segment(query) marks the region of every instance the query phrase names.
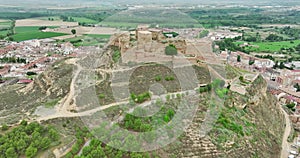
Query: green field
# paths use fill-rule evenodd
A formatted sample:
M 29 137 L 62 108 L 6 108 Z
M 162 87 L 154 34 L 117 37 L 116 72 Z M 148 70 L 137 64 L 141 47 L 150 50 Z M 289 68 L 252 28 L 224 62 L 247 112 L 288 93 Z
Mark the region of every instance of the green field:
M 95 24 L 100 23 L 95 20 L 83 17 L 72 17 L 76 22 L 90 24 Z
M 123 11 L 113 15 L 107 18 L 100 23 L 102 26 L 106 26 L 122 28 L 133 28 L 140 24 L 149 24 L 155 27 L 157 24 L 161 27 L 180 28 L 201 27 L 201 25 L 194 19 L 193 19 L 184 13 L 178 10 L 173 9 L 171 10 L 160 9 L 148 8 L 142 8 L 144 9 L 129 10 Z
M 11 25 L 11 21 L 3 21 L 5 22 L 0 22 L 0 28 L 6 28 L 10 26 Z
M 43 32 L 39 31 L 39 27 L 37 26 L 32 26 L 28 27 L 16 27 L 15 30 L 16 34 L 12 36 L 15 42 L 16 40 L 17 42 L 22 41 L 34 39 L 39 39 L 55 37 L 59 36 L 68 35 L 63 33 L 47 32 Z
M 87 34 L 82 36 L 66 39 L 60 42 L 65 42 L 67 41 L 72 43 L 75 47 L 84 46 L 97 46 L 104 45 L 109 39 L 111 35 L 105 35 L 91 34 Z
M 54 20 L 55 21 L 62 20 L 57 16 L 51 16 L 47 17 L 39 17 L 35 19 L 44 20 L 49 20 L 49 18 Z
M 249 42 L 250 45 L 252 45 L 252 46 L 248 46 L 244 48 L 252 52 L 268 52 L 272 53 L 277 52 L 281 50 L 281 48 L 286 48 L 284 49 L 292 48 L 300 44 L 300 40 L 294 40 L 293 42 L 289 41 L 273 42 Z M 234 42 L 238 45 L 243 43 L 245 42 Z
M 4 31 L 0 31 L 0 35 L 2 36 L 6 36 L 8 32 L 8 30 L 2 30 Z

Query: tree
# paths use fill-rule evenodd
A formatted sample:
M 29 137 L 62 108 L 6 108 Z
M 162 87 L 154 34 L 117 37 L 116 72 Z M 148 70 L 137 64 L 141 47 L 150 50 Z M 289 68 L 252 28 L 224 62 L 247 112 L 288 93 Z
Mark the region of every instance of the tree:
M 291 104 L 286 104 L 286 106 L 290 109 L 294 109 L 295 105 L 295 103 L 289 103 Z
M 59 139 L 59 135 L 57 131 L 55 129 L 51 128 L 49 131 L 49 137 L 53 140 L 58 140 Z
M 241 56 L 239 54 L 237 57 L 237 62 L 241 62 Z
M 252 65 L 256 62 L 255 61 L 250 59 L 248 64 L 251 65 Z
M 297 83 L 298 84 L 294 85 L 294 88 L 296 88 L 296 92 L 299 92 L 300 90 L 300 85 Z
M 278 66 L 278 61 L 276 61 L 273 67 L 273 69 L 276 69 Z
M 300 44 L 298 44 L 295 48 L 296 51 L 300 52 Z
M 48 28 L 46 26 L 43 26 L 39 27 L 40 32 L 42 30 L 44 30 Z
M 284 63 L 282 62 L 280 62 L 279 68 L 282 69 L 286 68 L 285 67 Z
M 173 44 L 171 44 L 165 48 L 165 54 L 168 55 L 177 55 L 178 54 L 177 49 Z
M 30 146 L 26 149 L 25 155 L 27 155 L 25 156 L 30 158 L 35 156 L 37 152 L 37 148 Z
M 14 158 L 18 157 L 18 156 L 14 148 L 12 147 L 11 147 L 7 149 L 5 153 L 5 156 L 9 158 Z
M 3 124 L 1 129 L 3 130 L 1 131 L 5 131 L 8 130 L 9 127 L 5 124 Z
M 76 34 L 76 30 L 74 29 L 72 29 L 71 32 L 73 35 Z
M 29 76 L 36 75 L 38 74 L 34 72 L 30 72 L 30 71 L 25 74 Z
M 39 148 L 43 149 L 43 150 L 47 149 L 50 145 L 51 144 L 51 140 L 47 137 L 43 137 L 45 138 L 41 138 L 43 139 L 41 140 Z
M 87 156 L 90 152 L 91 154 L 92 148 L 90 146 L 85 146 L 82 151 L 82 155 L 85 156 Z
M 16 147 L 19 152 L 24 152 L 24 150 L 25 150 L 27 146 L 26 142 L 22 139 L 18 140 L 17 143 L 18 145 Z
M 275 34 L 271 34 L 265 39 L 268 41 L 274 42 L 277 41 L 282 41 L 283 39 L 284 38 Z

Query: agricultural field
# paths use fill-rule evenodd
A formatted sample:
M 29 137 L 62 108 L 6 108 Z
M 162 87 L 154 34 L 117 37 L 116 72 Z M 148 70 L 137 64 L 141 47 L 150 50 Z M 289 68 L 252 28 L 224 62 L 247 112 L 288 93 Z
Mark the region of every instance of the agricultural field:
M 195 19 L 206 28 L 214 28 L 220 26 L 227 26 L 250 27 L 255 28 L 259 25 L 266 24 L 294 24 L 299 23 L 299 15 L 296 10 L 290 12 L 285 10 L 275 10 L 252 8 L 243 8 L 233 7 L 231 8 L 206 8 L 190 10 L 185 11 L 188 15 Z
M 75 20 L 74 21 L 81 23 L 91 24 L 95 24 L 100 23 L 98 21 L 91 19 L 83 17 L 73 17 L 71 18 Z
M 7 20 L 6 21 L 4 20 L 0 20 L 0 29 L 9 27 L 11 25 L 11 21 Z
M 83 46 L 98 46 L 102 45 L 108 41 L 111 35 L 106 35 L 90 34 L 84 34 L 84 35 L 72 38 L 64 39 L 66 40 L 62 40 L 59 42 L 65 42 L 67 41 L 71 43 L 76 47 Z
M 293 41 L 289 41 L 271 42 L 249 42 L 250 46 L 245 47 L 245 50 L 248 50 L 252 52 L 271 52 L 269 53 L 279 52 L 282 48 L 286 49 L 293 48 L 300 44 L 300 40 L 295 40 Z M 244 43 L 245 42 L 236 42 L 237 45 Z
M 8 30 L 4 30 L 0 31 L 0 36 L 6 36 L 8 32 Z
M 76 22 L 66 22 L 59 20 L 61 21 L 50 21 L 47 19 L 48 20 L 32 19 L 23 19 L 21 20 L 17 20 L 16 23 L 17 28 L 19 26 L 78 26 L 78 23 Z
M 15 30 L 16 34 L 12 36 L 13 40 L 18 42 L 26 40 L 37 39 L 49 38 L 53 37 L 67 35 L 63 33 L 49 32 L 44 32 L 40 31 L 38 26 L 31 26 L 29 27 L 16 27 Z
M 76 35 L 92 34 L 107 35 L 111 35 L 117 33 L 121 32 L 120 31 L 120 30 L 114 28 L 102 27 L 91 27 L 77 26 L 79 27 L 67 28 L 56 28 L 49 31 L 54 32 L 70 34 L 72 29 L 75 29 L 76 31 Z
M 11 25 L 12 25 L 12 22 L 8 20 L 1 20 L 0 18 L 0 36 L 6 37 L 4 36 L 8 35 L 6 34 L 9 33 Z
M 159 25 L 161 27 L 185 28 L 197 27 L 201 27 L 196 20 L 193 19 L 184 13 L 178 10 L 155 9 L 147 9 L 143 8 L 145 9 L 128 10 L 120 12 L 109 17 L 100 23 L 100 25 L 105 26 L 115 27 L 122 28 L 133 28 L 137 26 L 139 24 L 149 24 L 153 26 Z
M 62 20 L 57 16 L 48 16 L 46 17 L 39 17 L 34 19 L 44 20 L 48 20 L 51 19 L 51 22 L 53 18 L 53 21 L 57 21 Z

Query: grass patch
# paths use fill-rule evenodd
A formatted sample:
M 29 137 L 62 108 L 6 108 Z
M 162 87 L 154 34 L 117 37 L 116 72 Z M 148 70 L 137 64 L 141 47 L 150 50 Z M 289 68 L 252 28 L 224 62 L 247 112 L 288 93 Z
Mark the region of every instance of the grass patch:
M 51 100 L 47 102 L 46 102 L 44 106 L 47 108 L 52 108 L 58 103 L 60 99 L 54 99 L 52 100 Z
M 153 83 L 158 82 L 164 87 L 167 92 L 171 93 L 180 90 L 180 86 L 179 82 L 174 73 L 174 72 L 167 67 L 166 66 L 157 64 L 158 65 L 152 64 L 146 64 L 135 69 L 135 70 L 131 76 L 129 86 L 130 92 L 136 94 L 141 94 L 147 92 L 148 92 L 150 87 Z M 173 79 L 168 79 L 171 78 Z
M 124 28 L 134 28 L 139 24 L 149 24 L 153 26 L 159 25 L 161 27 L 174 27 L 178 28 L 195 27 L 201 27 L 201 26 L 198 22 L 187 15 L 182 13 L 181 11 L 174 9 L 167 10 L 163 9 L 145 8 L 142 9 L 130 10 L 123 11 L 113 15 L 107 18 L 103 21 L 100 24 L 104 26 L 119 27 Z
M 15 28 L 16 34 L 12 36 L 14 40 L 15 41 L 19 42 L 22 41 L 34 39 L 39 39 L 55 37 L 59 36 L 68 35 L 63 33 L 49 32 L 44 32 L 40 31 L 38 26 L 30 26 L 28 27 L 17 27 Z
M 131 94 L 131 98 L 134 102 L 138 103 L 142 103 L 151 98 L 151 96 L 149 92 L 146 92 L 138 95 L 136 95 L 133 93 Z
M 293 48 L 299 44 L 300 44 L 300 40 L 294 40 L 293 42 L 289 41 L 271 42 L 249 42 L 250 46 L 245 47 L 245 51 L 246 50 L 254 52 L 279 52 L 282 48 L 286 49 Z M 239 45 L 240 44 L 245 43 L 243 42 L 236 42 L 235 44 Z
M 114 62 L 115 63 L 116 63 L 120 60 L 121 56 L 121 54 L 120 50 L 116 49 L 115 49 L 113 53 L 112 58 Z
M 6 36 L 8 32 L 8 30 L 3 30 L 1 31 L 0 32 L 1 37 L 2 36 Z
M 100 23 L 98 21 L 91 19 L 83 17 L 71 17 L 75 20 L 74 21 L 81 23 L 90 24 L 95 24 Z
M 111 35 L 106 35 L 90 34 L 85 34 L 85 35 L 72 38 L 66 39 L 59 42 L 63 42 L 67 41 L 72 43 L 75 47 L 84 46 L 100 46 L 102 44 L 106 43 L 109 39 Z

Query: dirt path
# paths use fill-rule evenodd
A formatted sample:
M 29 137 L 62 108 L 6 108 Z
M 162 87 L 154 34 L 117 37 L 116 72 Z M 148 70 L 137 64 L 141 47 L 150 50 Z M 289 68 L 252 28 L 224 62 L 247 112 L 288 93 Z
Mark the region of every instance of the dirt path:
M 72 64 L 76 66 L 77 67 L 70 85 L 70 91 L 68 95 L 63 99 L 62 100 L 59 106 L 57 106 L 57 110 L 60 112 L 65 112 L 69 111 L 72 105 L 71 106 L 71 102 L 72 102 L 75 95 L 75 83 L 77 78 L 79 74 L 82 70 L 83 69 L 81 65 L 76 63 L 78 59 L 74 58 L 73 59 L 69 59 L 67 62 L 68 64 Z
M 281 109 L 285 117 L 285 122 L 286 126 L 285 127 L 285 131 L 283 136 L 282 145 L 281 156 L 279 157 L 283 158 L 287 158 L 289 154 L 290 148 L 290 144 L 287 140 L 289 135 L 290 135 L 291 129 L 291 123 L 289 117 L 289 116 L 281 106 Z
M 120 101 L 122 102 L 117 102 L 110 104 L 102 106 L 100 106 L 94 109 L 82 112 L 77 113 L 73 113 L 68 111 L 57 111 L 55 114 L 41 117 L 37 118 L 37 120 L 38 122 L 47 120 L 51 119 L 60 118 L 64 118 L 77 117 L 88 116 L 93 114 L 99 111 L 101 111 L 107 109 L 111 107 L 120 105 L 129 103 L 129 101 Z

